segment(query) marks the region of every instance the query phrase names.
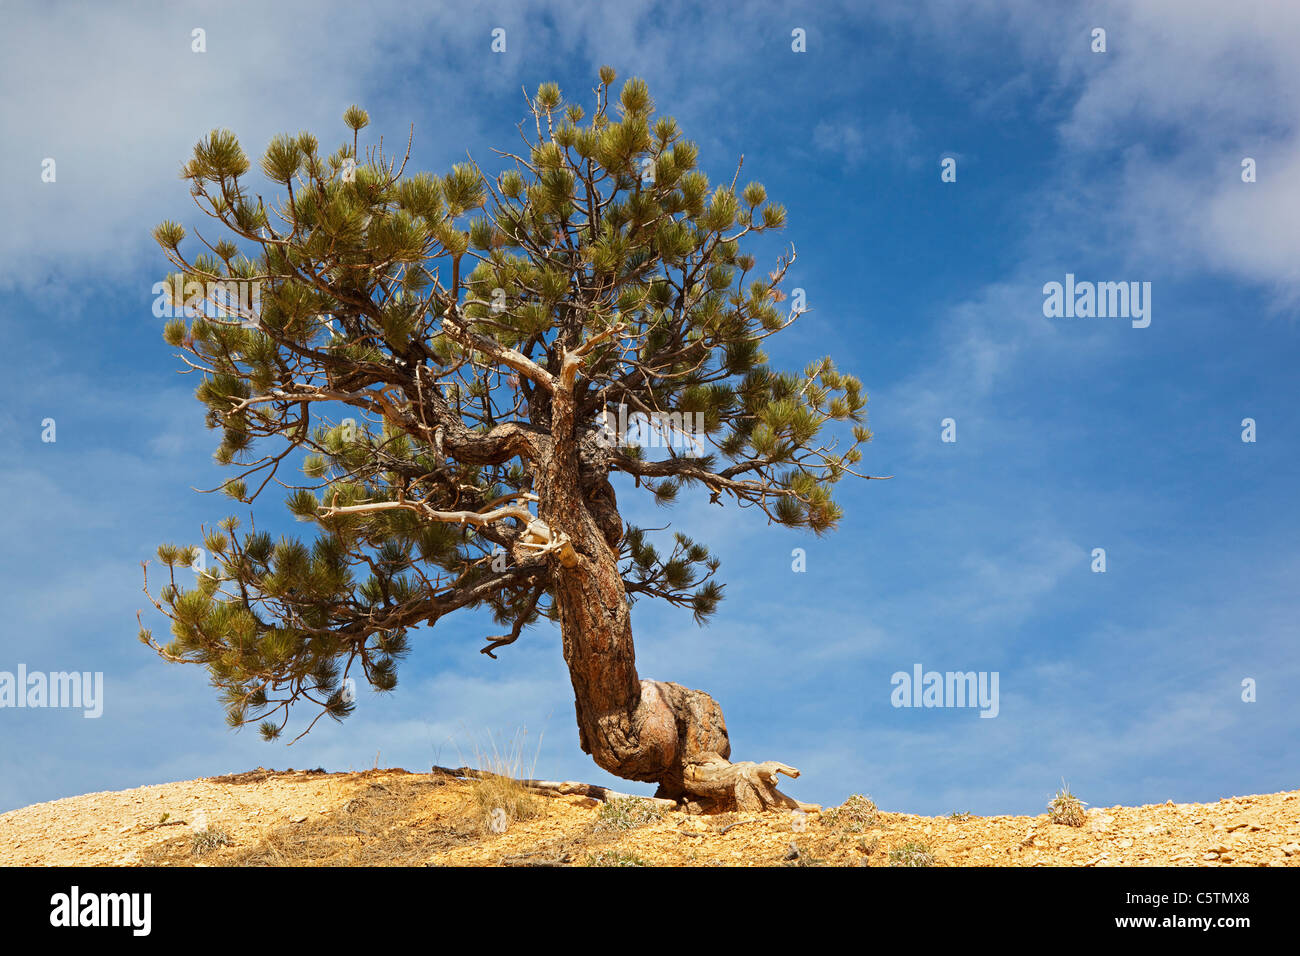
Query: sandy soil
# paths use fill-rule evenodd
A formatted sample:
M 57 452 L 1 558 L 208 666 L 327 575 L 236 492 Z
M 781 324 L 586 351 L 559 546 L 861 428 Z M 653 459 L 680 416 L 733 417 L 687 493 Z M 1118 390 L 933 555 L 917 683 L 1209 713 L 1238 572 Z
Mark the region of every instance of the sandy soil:
M 345 774 L 258 770 L 243 774 L 83 795 L 28 807 L 0 815 L 0 865 L 649 865 L 796 866 L 800 865 L 1075 866 L 1300 866 L 1300 791 L 1228 798 L 1209 804 L 1174 804 L 1090 809 L 1080 828 L 1051 823 L 1046 816 L 928 817 L 874 810 L 857 799 L 840 812 L 700 815 L 647 809 L 643 803 L 608 805 L 579 796 L 519 797 L 499 833 L 502 814 L 491 812 L 507 798 L 477 782 L 391 769 Z

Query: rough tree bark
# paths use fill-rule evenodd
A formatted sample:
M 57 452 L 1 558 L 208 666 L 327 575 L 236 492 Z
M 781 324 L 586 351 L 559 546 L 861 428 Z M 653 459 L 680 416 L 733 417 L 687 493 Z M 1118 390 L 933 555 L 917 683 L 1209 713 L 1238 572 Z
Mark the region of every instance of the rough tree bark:
M 563 652 L 573 684 L 581 747 L 605 770 L 624 779 L 658 783 L 657 797 L 675 799 L 700 812 L 813 808 L 778 791 L 777 775 L 798 777 L 798 770 L 778 762 L 730 762 L 730 744 L 720 705 L 707 693 L 674 683 L 640 679 L 637 673 L 628 599 L 617 561 L 622 528 L 612 488 L 604 474 L 592 474 L 575 438 L 572 377 L 553 396 L 551 432 L 555 442 L 537 466 L 539 516 L 552 531 L 566 534 L 578 559 L 564 567 L 554 558 L 554 597 L 561 628 Z

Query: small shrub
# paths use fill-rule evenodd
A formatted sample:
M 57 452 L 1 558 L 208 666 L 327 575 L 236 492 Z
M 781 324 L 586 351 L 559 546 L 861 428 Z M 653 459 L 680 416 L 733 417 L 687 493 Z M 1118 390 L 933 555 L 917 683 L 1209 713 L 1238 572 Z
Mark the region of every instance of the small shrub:
M 971 819 L 974 815 L 969 811 L 955 811 L 949 814 L 949 818 L 956 822 L 965 822 Z
M 631 853 L 614 850 L 588 855 L 587 866 L 598 867 L 645 867 L 651 864 Z
M 1049 818 L 1052 823 L 1075 827 L 1082 827 L 1086 820 L 1085 804 L 1072 794 L 1063 781 L 1062 787 L 1048 804 Z
M 191 836 L 191 848 L 193 856 L 202 856 L 220 847 L 231 845 L 233 841 L 225 830 L 210 827 L 205 829 L 196 831 Z
M 642 798 L 631 798 L 610 798 L 599 809 L 596 827 L 597 831 L 624 831 L 634 829 L 663 818 L 663 808 Z
M 860 794 L 853 794 L 839 807 L 825 811 L 820 819 L 823 825 L 855 833 L 868 829 L 876 822 L 878 809 L 872 800 Z
M 888 857 L 890 866 L 903 867 L 931 867 L 935 865 L 935 860 L 933 852 L 929 846 L 920 842 L 912 841 L 892 850 L 891 850 Z

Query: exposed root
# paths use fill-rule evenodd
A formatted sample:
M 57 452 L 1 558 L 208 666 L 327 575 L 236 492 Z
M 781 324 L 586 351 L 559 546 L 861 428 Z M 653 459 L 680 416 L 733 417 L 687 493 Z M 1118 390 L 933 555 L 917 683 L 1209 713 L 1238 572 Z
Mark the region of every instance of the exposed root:
M 687 811 L 713 813 L 739 810 L 752 811 L 799 809 L 806 811 L 821 809 L 815 805 L 803 803 L 780 792 L 776 786 L 778 774 L 797 779 L 799 770 L 779 762 L 730 762 L 731 748 L 723 714 L 716 700 L 706 693 L 669 682 L 641 680 L 641 700 L 636 715 L 635 756 L 654 755 L 663 762 L 653 775 L 639 779 L 654 779 L 660 784 L 656 797 L 678 801 Z M 611 772 L 630 777 L 626 765 L 602 765 Z
M 749 761 L 734 763 L 713 754 L 709 759 L 689 765 L 684 770 L 683 780 L 688 808 L 703 812 L 750 811 L 755 812 L 784 809 L 810 811 L 820 810 L 820 806 L 801 802 L 779 791 L 776 786 L 778 774 L 796 778 L 800 775 L 797 769 L 775 761 L 757 763 Z

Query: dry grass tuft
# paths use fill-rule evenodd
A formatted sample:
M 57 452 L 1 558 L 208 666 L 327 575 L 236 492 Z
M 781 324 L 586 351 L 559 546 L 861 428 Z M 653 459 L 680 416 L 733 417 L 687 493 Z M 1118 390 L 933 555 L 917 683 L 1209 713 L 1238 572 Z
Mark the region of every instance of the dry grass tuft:
M 474 807 L 473 815 L 480 830 L 489 833 L 502 833 L 513 823 L 538 817 L 544 812 L 545 798 L 528 790 L 519 780 L 533 778 L 538 754 L 533 754 L 531 761 L 525 763 L 524 746 L 526 732 L 520 731 L 503 747 L 493 741 L 490 755 L 479 749 L 476 753 L 476 767 L 488 776 L 469 779 L 469 798 Z M 538 739 L 538 753 L 542 741 Z
M 899 867 L 932 867 L 937 864 L 932 848 L 927 844 L 915 841 L 910 841 L 890 851 L 888 857 L 890 866 Z
M 1049 818 L 1052 823 L 1074 827 L 1082 827 L 1086 821 L 1085 804 L 1072 794 L 1066 784 L 1062 780 L 1062 787 L 1048 804 Z
M 587 865 L 593 867 L 645 867 L 651 864 L 632 853 L 618 850 L 608 850 L 597 853 L 589 854 L 586 861 Z
M 664 814 L 663 808 L 649 801 L 634 797 L 630 798 L 616 798 L 605 801 L 599 809 L 595 828 L 597 832 L 610 831 L 625 831 L 634 829 L 663 818 Z

